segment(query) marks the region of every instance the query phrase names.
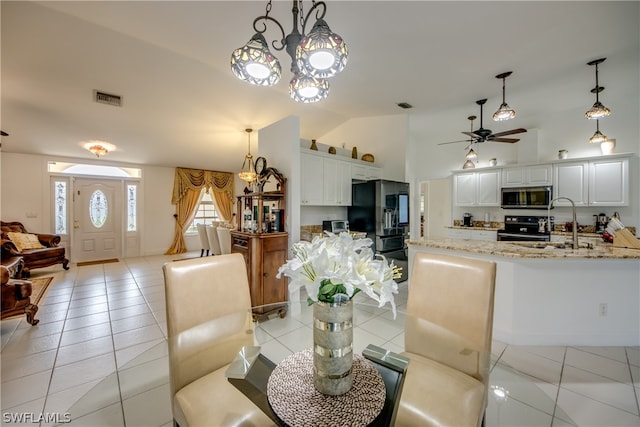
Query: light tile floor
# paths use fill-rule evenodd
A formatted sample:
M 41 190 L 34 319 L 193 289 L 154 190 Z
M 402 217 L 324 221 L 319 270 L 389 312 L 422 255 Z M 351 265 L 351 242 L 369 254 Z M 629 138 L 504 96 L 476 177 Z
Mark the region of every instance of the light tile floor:
M 35 270 L 32 277 L 53 275 L 54 279 L 40 305 L 38 326 L 32 327 L 21 317 L 1 320 L 1 389 L 2 425 L 49 426 L 61 424 L 75 426 L 171 426 L 166 339 L 166 325 L 162 265 L 178 258 L 198 256 L 193 253 L 173 257 L 161 256 L 133 258 L 116 263 L 82 267 L 73 266 L 68 272 L 57 267 Z M 502 401 L 492 394 L 487 412 L 487 426 L 640 426 L 640 347 L 525 347 L 493 342 L 491 386 L 509 391 L 507 399 Z M 291 311 L 284 319 L 275 318 L 259 324 L 256 333 L 257 341 L 272 360 L 278 361 L 290 353 L 310 346 L 312 336 L 310 327 L 311 315 L 304 305 L 298 314 Z M 388 311 L 365 306 L 357 306 L 354 315 L 359 326 L 354 342 L 358 353 L 369 342 L 400 353 L 404 345 L 400 316 L 395 322 Z M 406 302 L 407 283 L 401 283 L 397 303 L 401 312 Z

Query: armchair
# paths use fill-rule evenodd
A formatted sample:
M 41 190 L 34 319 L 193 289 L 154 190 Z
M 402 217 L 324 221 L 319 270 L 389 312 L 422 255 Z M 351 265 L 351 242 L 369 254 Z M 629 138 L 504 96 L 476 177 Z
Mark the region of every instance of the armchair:
M 30 281 L 12 279 L 8 268 L 0 265 L 1 306 L 1 312 L 0 317 L 1 319 L 19 314 L 25 313 L 27 322 L 34 326 L 40 321 L 34 317 L 38 309 L 37 305 L 31 303 L 30 297 L 32 293 L 32 285 Z
M 22 223 L 18 222 L 7 222 L 1 221 L 1 243 L 2 259 L 10 259 L 16 257 L 22 257 L 24 261 L 24 267 L 22 270 L 22 277 L 27 279 L 30 275 L 30 270 L 36 268 L 40 268 L 62 263 L 63 269 L 68 270 L 69 261 L 65 256 L 65 248 L 59 245 L 61 239 L 59 235 L 46 234 L 40 233 L 31 233 L 26 230 Z

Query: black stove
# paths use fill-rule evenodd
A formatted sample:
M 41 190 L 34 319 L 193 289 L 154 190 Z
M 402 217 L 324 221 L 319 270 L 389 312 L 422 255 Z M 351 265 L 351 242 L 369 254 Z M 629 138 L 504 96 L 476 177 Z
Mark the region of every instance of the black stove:
M 554 216 L 550 217 L 551 225 L 547 224 L 547 216 L 505 216 L 504 223 L 504 229 L 498 230 L 497 235 L 498 241 L 550 241 L 550 231 L 554 226 Z

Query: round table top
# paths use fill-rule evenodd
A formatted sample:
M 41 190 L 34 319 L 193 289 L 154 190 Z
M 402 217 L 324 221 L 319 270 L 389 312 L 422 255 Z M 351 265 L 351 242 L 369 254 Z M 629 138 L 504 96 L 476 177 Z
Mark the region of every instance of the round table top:
M 311 350 L 304 350 L 290 355 L 275 367 L 268 381 L 267 394 L 270 405 L 279 418 L 291 427 L 304 426 L 365 426 L 372 422 L 382 410 L 385 402 L 386 390 L 382 377 L 375 367 L 359 354 L 353 354 L 353 386 L 347 393 L 336 396 L 325 395 L 316 390 L 313 383 L 313 354 Z

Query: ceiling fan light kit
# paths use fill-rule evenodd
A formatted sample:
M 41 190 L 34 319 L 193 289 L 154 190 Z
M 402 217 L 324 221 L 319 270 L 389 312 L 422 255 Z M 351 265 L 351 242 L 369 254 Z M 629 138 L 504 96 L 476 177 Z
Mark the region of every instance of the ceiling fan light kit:
M 267 3 L 265 14 L 254 19 L 253 26 L 256 33 L 246 45 L 235 50 L 231 57 L 231 69 L 238 79 L 260 86 L 272 86 L 279 82 L 281 70 L 280 62 L 270 51 L 264 35 L 269 21 L 274 23 L 280 30 L 282 38 L 271 43 L 272 48 L 280 51 L 285 49 L 291 58 L 291 69 L 293 76 L 289 84 L 289 91 L 291 98 L 300 103 L 312 103 L 327 98 L 329 91 L 328 79 L 343 71 L 346 66 L 348 55 L 348 49 L 342 37 L 332 32 L 324 19 L 327 7 L 324 1 L 313 1 L 310 10 L 304 15 L 302 0 L 294 0 L 292 9 L 293 21 L 292 31 L 287 35 L 279 21 L 269 15 L 272 7 L 272 0 Z M 309 33 L 305 35 L 305 28 L 311 15 L 316 16 L 316 21 Z M 302 32 L 298 31 L 298 16 L 300 16 L 300 25 Z
M 508 72 L 502 73 L 495 76 L 498 79 L 502 79 L 503 83 L 502 88 L 502 103 L 497 111 L 494 113 L 493 118 L 494 121 L 503 121 L 508 120 L 514 118 L 516 114 L 514 110 L 506 103 L 505 96 L 505 79 L 513 73 L 510 71 Z

